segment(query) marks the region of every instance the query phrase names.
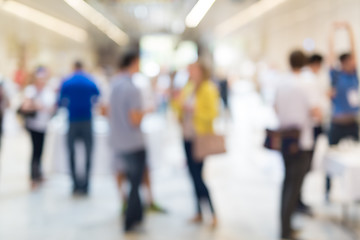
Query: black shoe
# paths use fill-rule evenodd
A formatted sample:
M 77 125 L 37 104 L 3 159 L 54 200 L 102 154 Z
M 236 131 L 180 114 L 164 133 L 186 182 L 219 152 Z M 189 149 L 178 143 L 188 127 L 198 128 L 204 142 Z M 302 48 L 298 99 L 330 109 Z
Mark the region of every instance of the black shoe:
M 306 205 L 302 204 L 303 205 L 299 205 L 296 210 L 299 214 L 300 213 L 310 216 L 313 216 L 313 214 L 310 207 Z
M 89 192 L 88 193 L 88 188 L 80 188 L 78 191 L 81 196 L 88 196 Z
M 139 234 L 143 234 L 145 233 L 145 229 L 144 229 L 142 224 L 139 221 L 138 223 L 128 224 L 126 224 L 124 228 L 124 232 L 127 234 L 132 233 Z
M 80 191 L 80 188 L 76 186 L 74 187 L 73 188 L 73 195 L 78 195 Z
M 134 229 L 134 224 L 128 224 L 130 223 L 126 224 L 125 224 L 124 228 L 124 232 L 127 233 L 132 232 Z

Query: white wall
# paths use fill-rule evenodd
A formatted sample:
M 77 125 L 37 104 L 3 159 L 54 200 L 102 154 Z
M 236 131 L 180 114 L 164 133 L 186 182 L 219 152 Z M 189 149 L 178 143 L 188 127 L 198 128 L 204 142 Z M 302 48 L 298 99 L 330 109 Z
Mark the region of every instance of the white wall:
M 93 48 L 91 46 L 90 42 L 79 43 L 57 34 L 31 23 L 25 21 L 2 11 L 1 10 L 0 19 L 0 74 L 7 76 L 8 78 L 12 78 L 14 72 L 17 67 L 20 46 L 25 45 L 27 49 L 27 67 L 29 72 L 39 64 L 48 66 L 55 75 L 62 76 L 68 73 L 71 69 L 72 62 L 77 59 L 82 59 L 90 67 L 94 66 L 96 61 Z
M 240 55 L 244 55 L 253 60 L 265 59 L 270 63 L 277 66 L 282 69 L 287 68 L 287 55 L 293 48 L 302 48 L 304 39 L 309 38 L 313 39 L 315 43 L 315 51 L 319 52 L 326 55 L 328 46 L 328 36 L 332 22 L 338 20 L 345 20 L 350 22 L 355 32 L 356 38 L 358 55 L 360 58 L 360 0 L 290 0 L 266 15 L 226 38 L 225 41 L 234 43 L 235 42 Z M 348 49 L 348 42 L 344 33 L 339 33 L 336 41 L 338 53 Z

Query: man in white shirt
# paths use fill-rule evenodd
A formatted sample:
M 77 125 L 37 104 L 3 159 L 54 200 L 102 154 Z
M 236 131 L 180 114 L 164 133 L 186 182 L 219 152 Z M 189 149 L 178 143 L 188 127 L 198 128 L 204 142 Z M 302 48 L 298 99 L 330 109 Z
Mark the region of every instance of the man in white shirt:
M 314 136 L 316 141 L 317 138 L 323 131 L 322 127 L 325 116 L 329 115 L 331 106 L 330 105 L 329 97 L 330 83 L 329 78 L 322 72 L 323 58 L 320 54 L 312 54 L 308 59 L 308 64 L 304 71 L 305 78 L 310 80 L 314 82 L 314 86 L 316 87 L 316 100 L 319 105 L 319 109 L 321 110 L 322 119 L 314 119 L 315 121 Z
M 317 107 L 315 111 L 317 111 L 317 117 L 313 119 L 314 126 L 313 130 L 314 144 L 315 145 L 319 135 L 323 133 L 323 120 L 325 116 L 329 114 L 330 104 L 328 94 L 330 87 L 329 80 L 323 75 L 321 70 L 323 62 L 323 57 L 318 54 L 312 54 L 308 59 L 307 63 L 307 67 L 303 69 L 302 76 L 302 80 L 309 83 L 307 85 L 309 89 L 310 98 L 313 105 Z M 311 211 L 309 207 L 302 202 L 301 197 L 301 193 L 298 202 L 297 211 L 303 213 L 307 214 L 311 214 Z M 309 167 L 308 171 L 311 169 Z
M 275 108 L 280 124 L 280 129 L 297 129 L 300 131 L 299 144 L 299 151 L 295 153 L 282 151 L 282 155 L 284 160 L 285 170 L 285 175 L 282 192 L 281 205 L 281 224 L 282 228 L 281 235 L 283 239 L 293 239 L 293 231 L 291 227 L 291 217 L 296 208 L 304 177 L 309 168 L 312 155 L 312 151 L 314 143 L 313 132 L 313 117 L 319 114 L 316 106 L 314 86 L 312 82 L 305 79 L 302 70 L 306 62 L 306 57 L 302 51 L 295 51 L 291 53 L 289 60 L 291 68 L 291 72 L 287 74 L 279 86 L 276 92 L 275 103 Z

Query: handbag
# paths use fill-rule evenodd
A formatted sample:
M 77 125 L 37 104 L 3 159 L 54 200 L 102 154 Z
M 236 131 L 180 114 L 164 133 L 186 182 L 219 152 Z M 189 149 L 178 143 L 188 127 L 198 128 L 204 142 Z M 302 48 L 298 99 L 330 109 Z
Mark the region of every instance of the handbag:
M 221 135 L 211 134 L 208 134 L 204 135 L 197 135 L 194 140 L 193 147 L 193 156 L 196 161 L 204 161 L 204 159 L 210 155 L 227 153 L 226 152 L 225 139 L 225 137 Z
M 25 110 L 21 107 L 17 110 L 17 114 L 23 118 L 25 119 L 29 118 L 32 118 L 36 116 L 37 112 L 33 110 Z
M 17 111 L 17 114 L 24 119 L 32 118 L 36 117 L 37 111 L 32 108 L 26 107 L 24 107 L 26 103 L 27 102 L 23 102 L 20 106 Z M 31 104 L 33 104 L 32 101 Z
M 284 129 L 274 130 L 266 129 L 266 138 L 265 140 L 264 147 L 270 150 L 273 150 L 280 151 L 284 154 L 295 154 L 299 152 L 300 150 L 299 142 L 300 136 L 300 130 L 293 128 L 289 128 L 291 129 Z

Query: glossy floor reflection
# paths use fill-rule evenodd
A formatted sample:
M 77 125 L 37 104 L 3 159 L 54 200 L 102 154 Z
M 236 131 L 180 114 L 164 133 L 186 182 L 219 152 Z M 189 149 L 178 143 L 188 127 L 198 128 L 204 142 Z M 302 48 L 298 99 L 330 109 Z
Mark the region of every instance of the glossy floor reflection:
M 50 158 L 45 163 L 48 179 L 42 188 L 34 192 L 29 191 L 27 178 L 29 143 L 25 132 L 10 134 L 5 137 L 2 158 L 0 189 L 0 239 L 11 240 L 90 240 L 104 239 L 111 240 L 125 239 L 148 240 L 240 240 L 277 240 L 279 225 L 278 219 L 280 190 L 282 177 L 282 164 L 278 154 L 265 151 L 261 147 L 263 129 L 265 125 L 273 121 L 273 114 L 270 108 L 264 106 L 261 99 L 253 90 L 251 84 L 245 82 L 241 84 L 232 99 L 232 118 L 225 127 L 228 134 L 229 152 L 226 156 L 216 156 L 209 159 L 205 168 L 205 176 L 213 197 L 215 206 L 219 216 L 219 227 L 213 231 L 206 223 L 202 225 L 193 225 L 188 223 L 188 219 L 192 217 L 194 206 L 191 187 L 183 158 L 178 132 L 174 124 L 170 121 L 167 128 L 152 128 L 163 129 L 161 140 L 165 138 L 167 145 L 161 144 L 153 154 L 159 156 L 153 167 L 152 175 L 155 197 L 158 203 L 169 211 L 167 215 L 148 213 L 142 232 L 126 236 L 122 233 L 120 213 L 121 203 L 112 177 L 108 175 L 94 176 L 91 194 L 88 198 L 75 198 L 71 196 L 69 180 L 67 176 L 53 172 Z M 325 204 L 323 194 L 324 175 L 320 172 L 313 172 L 307 177 L 304 189 L 304 200 L 314 208 L 315 214 L 313 218 L 300 215 L 295 216 L 296 227 L 303 230 L 301 234 L 302 239 L 317 240 L 353 240 L 359 232 L 360 210 L 353 206 L 349 211 L 354 222 L 346 227 L 341 225 L 342 208 L 338 203 Z M 153 124 L 162 118 L 154 115 Z M 224 128 L 224 122 L 220 121 L 219 126 Z

